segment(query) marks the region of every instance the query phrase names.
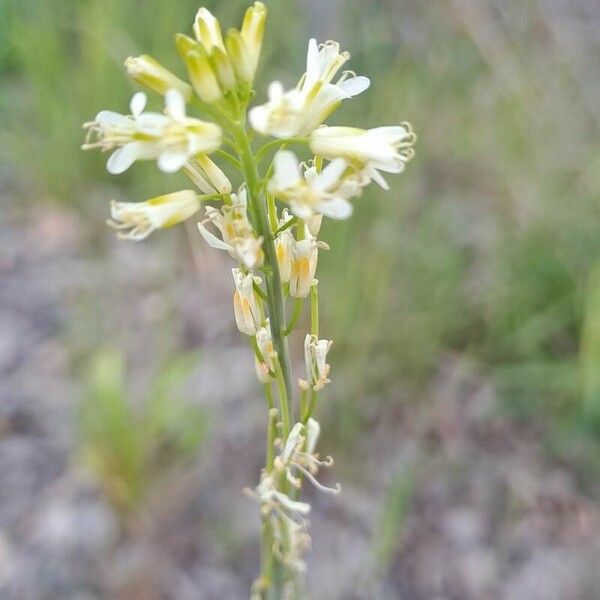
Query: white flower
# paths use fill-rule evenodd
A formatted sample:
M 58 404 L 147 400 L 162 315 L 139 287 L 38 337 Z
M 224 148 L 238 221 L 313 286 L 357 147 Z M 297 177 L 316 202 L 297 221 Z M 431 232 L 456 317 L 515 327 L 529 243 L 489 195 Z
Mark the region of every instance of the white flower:
M 238 268 L 233 268 L 232 273 L 236 289 L 235 290 L 233 299 L 234 307 L 234 313 L 237 326 L 241 333 L 251 336 L 256 335 L 257 331 L 261 324 L 262 318 L 261 313 L 254 289 L 254 283 L 260 284 L 261 279 L 252 275 L 252 273 L 245 273 Z
M 275 365 L 274 360 L 277 355 L 273 345 L 269 321 L 267 318 L 265 325 L 257 330 L 256 335 L 256 344 L 260 353 L 260 360 L 258 356 L 255 357 L 255 367 L 258 380 L 262 383 L 268 383 L 272 381 L 275 370 Z
M 240 262 L 248 269 L 256 268 L 262 264 L 264 257 L 262 246 L 262 238 L 256 238 L 247 216 L 247 197 L 245 188 L 241 188 L 238 194 L 231 194 L 231 204 L 225 205 L 219 210 L 211 206 L 206 207 L 207 218 L 198 224 L 200 232 L 209 245 L 214 248 L 227 251 L 231 256 Z M 221 233 L 221 239 L 209 231 L 205 225 L 210 222 Z
M 184 167 L 184 172 L 204 194 L 219 194 L 223 195 L 230 194 L 232 190 L 231 182 L 219 167 L 205 154 L 199 154 L 189 160 Z
M 199 210 L 200 202 L 196 193 L 190 189 L 156 197 L 144 202 L 134 203 L 112 201 L 111 206 L 111 219 L 106 222 L 119 231 L 117 235 L 121 239 L 141 241 L 158 228 L 168 228 L 185 220 Z
M 146 102 L 146 95 L 140 92 L 134 95 L 130 103 L 131 115 L 124 115 L 110 111 L 100 111 L 94 121 L 84 125 L 88 130 L 88 138 L 82 148 L 87 149 L 99 147 L 103 150 L 116 149 L 108 159 L 107 170 L 114 175 L 124 172 L 137 160 L 157 159 L 158 168 L 165 172 L 174 172 L 183 167 L 190 157 L 200 153 L 211 153 L 221 145 L 222 133 L 218 125 L 193 118 L 186 117 L 184 100 L 180 93 L 175 90 L 169 90 L 165 96 L 166 105 L 165 114 L 143 112 Z
M 329 381 L 328 377 L 330 369 L 330 365 L 326 363 L 327 354 L 332 344 L 330 340 L 320 340 L 314 335 L 307 334 L 304 345 L 305 360 L 305 364 L 307 375 L 307 380 L 300 380 L 299 383 L 302 388 L 306 390 L 312 390 L 316 392 L 322 390 Z
M 307 168 L 303 175 L 299 162 L 293 152 L 285 150 L 278 152 L 274 159 L 274 173 L 268 184 L 269 191 L 282 201 L 289 203 L 292 212 L 301 219 L 308 219 L 317 214 L 321 214 L 337 219 L 346 219 L 352 214 L 352 206 L 348 200 L 340 195 L 339 190 L 343 182 L 343 176 L 347 169 L 347 162 L 343 159 L 337 159 L 328 164 L 319 174 L 315 166 Z
M 125 66 L 128 76 L 138 83 L 147 87 L 164 96 L 170 90 L 174 89 L 181 93 L 186 101 L 191 98 L 192 92 L 191 86 L 172 73 L 149 55 L 142 55 L 137 57 L 130 57 L 125 60 Z
M 407 162 L 414 156 L 413 146 L 417 138 L 408 123 L 397 126 L 382 127 L 366 130 L 348 127 L 324 127 L 314 130 L 310 137 L 310 148 L 316 154 L 331 160 L 338 157 L 345 158 L 348 162 L 369 179 L 376 181 L 383 189 L 388 189 L 387 184 L 379 172 L 398 173 L 403 171 Z
M 370 83 L 368 78 L 344 72 L 334 85 L 332 81 L 338 71 L 349 58 L 349 53 L 339 51 L 339 44 L 332 41 L 327 42 L 319 47 L 315 39 L 311 39 L 308 46 L 306 70 L 295 89 L 285 92 L 279 82 L 271 83 L 268 93 L 269 101 L 265 104 L 254 108 L 248 113 L 252 126 L 260 133 L 282 138 L 307 135 L 324 121 L 339 105 L 343 99 L 350 98 L 366 90 Z

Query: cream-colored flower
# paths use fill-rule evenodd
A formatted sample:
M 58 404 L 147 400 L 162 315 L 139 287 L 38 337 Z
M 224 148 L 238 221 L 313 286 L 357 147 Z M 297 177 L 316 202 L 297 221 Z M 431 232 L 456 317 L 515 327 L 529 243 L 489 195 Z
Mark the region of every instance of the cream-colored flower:
M 282 230 L 275 238 L 275 250 L 282 283 L 288 283 L 291 277 L 292 267 L 293 253 L 295 242 L 293 235 L 289 227 Z M 279 224 L 280 228 L 293 218 L 289 216 L 287 209 L 284 209 Z
M 268 184 L 269 191 L 279 199 L 289 204 L 292 211 L 296 216 L 302 219 L 309 219 L 316 214 L 321 214 L 336 219 L 344 219 L 350 216 L 353 209 L 351 203 L 344 197 L 339 192 L 343 182 L 343 177 L 348 165 L 344 159 L 337 159 L 331 162 L 319 173 L 315 167 L 306 168 L 303 174 L 299 162 L 293 152 L 286 150 L 278 152 L 274 159 L 274 173 Z
M 231 204 L 223 205 L 220 210 L 210 206 L 206 207 L 207 218 L 198 224 L 200 232 L 209 245 L 214 248 L 227 251 L 231 256 L 243 264 L 246 268 L 251 269 L 261 266 L 264 259 L 264 254 L 262 248 L 262 237 L 256 238 L 247 216 L 247 197 L 245 188 L 241 188 L 237 195 L 231 194 Z M 209 222 L 222 234 L 220 239 L 206 227 Z
M 398 173 L 403 171 L 407 162 L 414 156 L 414 145 L 416 137 L 409 124 L 405 123 L 398 126 L 381 127 L 367 130 L 349 127 L 322 127 L 314 130 L 310 137 L 310 148 L 315 154 L 323 156 L 328 159 L 344 158 L 367 178 L 376 182 L 384 189 L 388 189 L 388 185 L 379 172 Z
M 311 39 L 308 46 L 306 71 L 300 79 L 295 89 L 284 92 L 283 86 L 278 82 L 273 82 L 269 88 L 269 99 L 267 103 L 253 108 L 249 114 L 251 125 L 260 133 L 282 138 L 307 135 L 322 123 L 340 104 L 343 99 L 351 98 L 367 89 L 370 83 L 368 77 L 356 76 L 350 72 L 344 72 L 336 83 L 332 83 L 334 77 L 350 56 L 348 52 L 340 52 L 338 42 L 329 41 L 319 47 L 315 39 Z
M 232 273 L 235 285 L 235 290 L 233 298 L 235 321 L 240 332 L 250 336 L 256 335 L 258 327 L 260 328 L 262 319 L 261 312 L 254 288 L 254 283 L 260 284 L 261 279 L 255 276 L 251 273 L 244 272 L 238 268 L 233 268 Z
M 190 189 L 177 192 L 153 198 L 144 202 L 134 203 L 112 201 L 111 206 L 111 218 L 106 222 L 112 227 L 118 230 L 118 238 L 137 241 L 142 240 L 155 230 L 159 228 L 167 228 L 186 220 L 199 210 L 200 202 L 196 193 Z
M 225 195 L 230 194 L 232 190 L 232 186 L 230 181 L 222 170 L 205 154 L 198 154 L 189 160 L 184 167 L 184 172 L 204 194 L 218 194 Z
M 309 295 L 311 286 L 317 283 L 315 276 L 317 266 L 319 249 L 329 249 L 329 247 L 325 242 L 319 241 L 312 237 L 307 227 L 305 227 L 305 237 L 301 240 L 295 240 L 292 251 L 291 273 L 289 283 L 289 292 L 292 297 L 303 298 Z
M 138 83 L 147 87 L 164 96 L 170 90 L 177 90 L 184 98 L 187 102 L 191 98 L 192 92 L 191 86 L 172 73 L 152 57 L 148 55 L 143 55 L 136 57 L 130 57 L 125 60 L 125 66 L 128 76 Z
M 218 125 L 185 116 L 185 101 L 177 90 L 169 90 L 165 96 L 166 105 L 165 114 L 145 112 L 146 96 L 141 92 L 134 95 L 130 103 L 131 115 L 124 115 L 110 111 L 100 111 L 94 121 L 83 125 L 89 130 L 84 149 L 99 148 L 106 151 L 117 148 L 108 159 L 107 169 L 111 174 L 118 174 L 124 172 L 137 160 L 147 160 L 156 159 L 159 169 L 165 172 L 174 172 L 183 167 L 190 157 L 200 153 L 211 153 L 221 145 L 222 133 Z
M 275 364 L 274 360 L 277 355 L 273 345 L 269 321 L 267 318 L 265 325 L 257 329 L 256 336 L 256 344 L 260 353 L 260 358 L 255 355 L 255 367 L 258 380 L 263 383 L 268 383 L 272 381 L 275 370 Z
M 327 354 L 332 344 L 330 340 L 320 340 L 314 335 L 307 334 L 304 345 L 305 360 L 305 364 L 307 375 L 307 380 L 300 380 L 299 383 L 302 389 L 318 392 L 324 388 L 326 384 L 330 382 L 328 378 L 330 369 L 330 365 L 326 363 Z

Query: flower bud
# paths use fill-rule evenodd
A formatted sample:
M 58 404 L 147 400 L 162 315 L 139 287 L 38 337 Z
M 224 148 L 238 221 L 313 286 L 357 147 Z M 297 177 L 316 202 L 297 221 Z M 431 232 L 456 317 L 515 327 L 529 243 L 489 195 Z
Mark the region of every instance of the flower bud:
M 223 98 L 221 87 L 209 59 L 206 55 L 199 52 L 191 52 L 186 57 L 189 78 L 192 84 L 194 89 L 202 101 L 208 104 L 213 104 L 219 101 Z
M 223 91 L 228 91 L 234 89 L 236 85 L 236 79 L 234 70 L 231 62 L 225 50 L 215 47 L 210 55 L 210 63 L 214 72 L 215 73 Z
M 220 168 L 205 154 L 198 154 L 188 161 L 184 169 L 188 176 L 204 194 L 230 194 L 232 190 L 231 182 Z
M 203 47 L 207 54 L 211 55 L 213 48 L 217 48 L 224 52 L 225 48 L 223 41 L 219 22 L 209 10 L 205 8 L 200 8 L 196 15 L 193 27 L 194 33 L 198 41 Z
M 147 55 L 142 55 L 137 57 L 130 57 L 125 60 L 125 66 L 128 76 L 138 83 L 164 96 L 168 90 L 174 89 L 181 93 L 187 102 L 191 97 L 193 89 L 185 82 L 172 73 L 153 58 Z
M 250 64 L 252 69 L 252 75 L 249 81 L 251 82 L 253 78 L 259 62 L 264 34 L 267 9 L 263 3 L 258 1 L 248 8 L 245 14 L 240 34 L 248 55 Z
M 225 40 L 228 54 L 238 80 L 242 82 L 251 83 L 254 77 L 255 67 L 249 52 L 239 32 L 235 29 L 229 29 Z

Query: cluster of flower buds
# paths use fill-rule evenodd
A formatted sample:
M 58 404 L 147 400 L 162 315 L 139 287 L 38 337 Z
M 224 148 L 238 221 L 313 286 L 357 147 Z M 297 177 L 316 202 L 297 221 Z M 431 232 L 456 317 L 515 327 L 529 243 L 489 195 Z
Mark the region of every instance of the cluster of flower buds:
M 208 105 L 226 100 L 246 102 L 250 96 L 253 81 L 260 57 L 266 18 L 266 8 L 262 2 L 256 2 L 247 11 L 240 30 L 232 28 L 228 30 L 224 39 L 219 22 L 206 8 L 200 8 L 196 16 L 193 28 L 195 39 L 183 34 L 177 34 L 176 39 L 177 48 L 186 66 L 190 82 L 201 100 Z

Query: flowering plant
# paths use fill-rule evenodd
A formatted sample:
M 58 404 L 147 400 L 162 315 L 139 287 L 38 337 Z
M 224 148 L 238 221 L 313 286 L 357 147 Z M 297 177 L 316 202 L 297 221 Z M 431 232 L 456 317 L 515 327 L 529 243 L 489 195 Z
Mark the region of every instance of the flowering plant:
M 204 7 L 199 10 L 193 24 L 194 37 L 176 34 L 176 46 L 188 73 L 188 84 L 147 55 L 127 59 L 124 66 L 132 79 L 164 97 L 164 114 L 145 112 L 146 96 L 140 91 L 132 97 L 129 116 L 105 110 L 84 126 L 88 132 L 84 147 L 112 151 L 107 163 L 109 173 L 123 173 L 137 160 L 156 160 L 159 169 L 168 173 L 182 169 L 198 190 L 182 190 L 138 203 L 112 201 L 109 223 L 122 239 L 141 240 L 158 228 L 166 228 L 190 218 L 204 207 L 205 217 L 198 223 L 199 231 L 210 247 L 226 251 L 237 264 L 232 270 L 234 284 L 233 305 L 237 328 L 251 340 L 258 380 L 264 385 L 267 405 L 267 438 L 266 463 L 256 487 L 246 492 L 259 503 L 262 520 L 262 570 L 252 589 L 252 599 L 293 598 L 297 592 L 297 575 L 304 570 L 303 554 L 309 543 L 307 516 L 311 506 L 298 498 L 305 480 L 324 492 L 337 494 L 341 487 L 325 487 L 316 478 L 320 469 L 332 466 L 331 457 L 321 458 L 316 450 L 320 427 L 314 416 L 320 391 L 330 382 L 327 357 L 332 341 L 319 338 L 318 282 L 315 278 L 319 253 L 329 246 L 318 238 L 323 217 L 346 219 L 354 212 L 352 203 L 372 181 L 388 189 L 381 172 L 400 173 L 411 158 L 416 137 L 408 123 L 365 130 L 349 127 L 329 127 L 322 124 L 342 102 L 367 90 L 370 79 L 340 70 L 350 57 L 336 42 L 309 40 L 305 71 L 294 88 L 287 90 L 277 81 L 269 86 L 267 103 L 248 109 L 254 96 L 253 81 L 259 63 L 267 13 L 265 5 L 257 1 L 246 12 L 241 28 L 228 30 L 224 37 L 218 20 Z M 305 335 L 304 352 L 306 375 L 294 384 L 287 338 L 296 326 L 306 297 L 310 304 L 310 331 Z M 241 184 L 235 187 L 213 158 L 225 161 L 241 175 Z M 259 134 L 276 138 L 254 149 L 248 124 Z M 310 157 L 303 163 L 287 147 L 293 145 L 308 147 Z M 207 121 L 186 115 L 186 103 L 199 111 Z M 294 305 L 288 318 L 285 306 L 288 300 Z

